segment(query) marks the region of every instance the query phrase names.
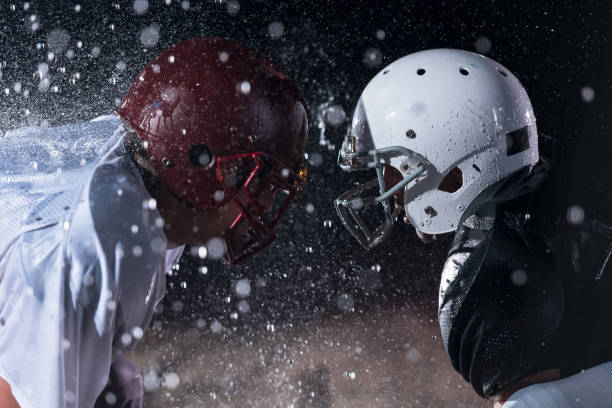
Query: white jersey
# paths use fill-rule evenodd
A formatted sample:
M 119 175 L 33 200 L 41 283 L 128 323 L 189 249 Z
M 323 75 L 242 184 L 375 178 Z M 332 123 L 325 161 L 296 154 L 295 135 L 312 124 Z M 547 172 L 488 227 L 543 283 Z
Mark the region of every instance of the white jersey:
M 91 407 L 107 383 L 110 365 L 120 352 L 133 347 L 149 324 L 155 307 L 165 293 L 165 273 L 180 257 L 183 247 L 168 250 L 161 219 L 137 169 L 123 147 L 124 128 L 113 115 L 93 121 L 50 129 L 29 128 L 11 132 L 0 139 L 0 376 L 10 384 L 14 395 L 22 408 Z
M 531 385 L 515 392 L 501 408 L 609 408 L 612 404 L 612 362 L 607 362 L 563 379 Z

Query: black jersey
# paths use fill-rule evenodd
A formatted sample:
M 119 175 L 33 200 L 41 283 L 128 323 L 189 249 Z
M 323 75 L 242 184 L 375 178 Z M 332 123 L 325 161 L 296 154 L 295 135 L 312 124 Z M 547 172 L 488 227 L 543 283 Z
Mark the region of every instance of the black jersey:
M 516 381 L 529 375 L 546 369 L 559 368 L 563 377 L 612 359 L 612 328 L 607 317 L 612 308 L 612 270 L 609 264 L 612 229 L 593 214 L 577 214 L 568 221 L 565 211 L 555 210 L 561 206 L 545 202 L 553 197 L 540 197 L 534 204 L 534 197 L 550 168 L 550 161 L 542 160 L 531 169 L 525 169 L 485 190 L 464 214 L 446 260 L 440 284 L 439 319 L 444 343 L 453 365 L 481 396 L 490 396 Z

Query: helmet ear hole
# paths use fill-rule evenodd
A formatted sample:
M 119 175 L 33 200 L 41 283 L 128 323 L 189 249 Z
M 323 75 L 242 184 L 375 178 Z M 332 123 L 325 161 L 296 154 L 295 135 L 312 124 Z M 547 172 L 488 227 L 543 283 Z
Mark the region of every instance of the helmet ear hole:
M 197 143 L 190 146 L 188 152 L 189 157 L 190 161 L 194 166 L 203 167 L 208 167 L 212 164 L 213 160 L 212 154 L 210 150 L 206 145 Z
M 438 190 L 450 193 L 453 193 L 459 190 L 463 185 L 463 178 L 462 171 L 457 167 L 455 167 L 446 175 L 438 186 Z

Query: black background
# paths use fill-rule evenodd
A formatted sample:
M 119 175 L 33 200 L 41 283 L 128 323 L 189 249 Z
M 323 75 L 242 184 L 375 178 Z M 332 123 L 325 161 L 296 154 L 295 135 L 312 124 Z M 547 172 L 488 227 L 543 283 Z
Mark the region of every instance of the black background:
M 177 1 L 149 0 L 148 12 L 137 16 L 130 1 L 79 2 L 81 9 L 76 13 L 74 1 L 33 1 L 25 11 L 23 2 L 0 2 L 0 60 L 3 74 L 0 83 L 0 132 L 30 124 L 55 125 L 88 119 L 112 111 L 141 68 L 160 51 L 181 40 L 197 36 L 219 36 L 232 39 L 265 55 L 296 81 L 308 104 L 312 121 L 308 152 L 322 154 L 323 164 L 311 167 L 307 190 L 281 223 L 276 244 L 243 265 L 231 269 L 217 262 L 184 256 L 179 271 L 169 278 L 169 289 L 160 318 L 169 323 L 185 324 L 200 316 L 233 325 L 229 316 L 236 308 L 232 287 L 238 279 L 249 277 L 253 290 L 249 299 L 251 312 L 238 321 L 247 326 L 269 321 L 294 324 L 312 319 L 321 313 L 342 313 L 336 304 L 340 295 L 351 294 L 357 312 L 379 307 L 390 308 L 409 300 L 422 302 L 426 316 L 435 315 L 439 274 L 451 237 L 441 237 L 427 247 L 417 239 L 410 226 L 398 225 L 390 240 L 366 254 L 341 226 L 334 212 L 332 200 L 349 187 L 351 179 L 335 166 L 337 151 L 318 144 L 317 107 L 333 98 L 350 115 L 364 85 L 385 65 L 402 56 L 422 49 L 446 47 L 474 50 L 477 38 L 487 37 L 492 45 L 488 56 L 501 62 L 521 80 L 532 100 L 540 132 L 551 136 L 557 141 L 555 171 L 538 199 L 541 207 L 550 207 L 550 212 L 563 213 L 569 205 L 581 205 L 587 214 L 602 212 L 610 200 L 610 74 L 612 67 L 612 8 L 607 1 L 522 2 L 482 1 L 419 2 L 415 1 L 241 1 L 238 14 L 228 13 L 228 2 L 191 1 L 188 11 Z M 76 52 L 71 61 L 61 52 L 49 65 L 51 84 L 59 87 L 57 91 L 37 92 L 37 65 L 47 59 L 48 49 L 36 47 L 55 28 L 65 29 L 71 36 L 68 48 Z M 145 49 L 139 39 L 140 31 L 154 22 L 160 25 L 160 39 L 156 46 Z M 363 63 L 365 51 L 377 47 L 383 55 L 382 65 L 373 68 Z M 268 23 L 282 21 L 286 31 L 281 39 L 270 39 Z M 326 135 L 339 147 L 345 126 L 326 129 Z M 40 18 L 40 28 L 34 32 L 27 30 L 27 18 L 35 13 Z M 581 99 L 581 89 L 587 85 L 596 92 L 593 102 Z M 28 99 L 13 90 L 16 81 L 31 90 Z M 101 47 L 98 58 L 90 54 L 93 46 Z M 118 61 L 126 62 L 125 72 L 115 68 Z M 315 206 L 312 215 L 304 210 L 307 202 Z M 198 272 L 201 264 L 209 267 L 206 276 Z M 69 83 L 77 71 L 82 76 L 73 84 Z M 385 38 L 377 39 L 376 30 L 384 30 Z M 332 220 L 332 228 L 324 226 L 325 220 Z M 380 264 L 380 272 L 371 269 Z

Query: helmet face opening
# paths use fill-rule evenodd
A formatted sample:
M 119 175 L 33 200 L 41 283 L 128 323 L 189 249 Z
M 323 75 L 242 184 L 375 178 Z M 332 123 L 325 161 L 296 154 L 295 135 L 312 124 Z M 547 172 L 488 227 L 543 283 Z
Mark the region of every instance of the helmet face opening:
M 227 261 L 231 264 L 236 264 L 245 260 L 268 246 L 275 238 L 274 229 L 280 218 L 293 200 L 301 195 L 307 177 L 305 165 L 302 161 L 296 169 L 290 169 L 274 158 L 261 152 L 231 156 L 217 157 L 217 177 L 224 190 L 225 202 L 232 201 L 236 204 L 240 211 L 230 226 L 225 232 L 223 237 L 226 245 Z
M 350 141 L 345 143 L 339 154 L 338 162 L 344 170 L 355 171 L 362 171 L 368 169 L 375 169 L 376 177 L 344 193 L 335 200 L 336 210 L 343 224 L 361 245 L 368 250 L 381 243 L 389 234 L 402 209 L 394 204 L 394 195 L 405 189 L 408 184 L 422 176 L 426 176 L 424 160 L 413 152 L 401 146 L 395 146 L 379 149 L 372 149 L 365 153 L 346 150 L 346 146 L 352 146 L 350 139 L 355 137 L 352 132 L 346 137 Z M 402 179 L 393 185 L 388 185 L 382 168 L 390 162 L 390 158 L 404 157 L 404 162 L 411 164 L 406 166 Z
M 424 159 L 405 147 L 399 146 L 392 146 L 378 149 L 374 148 L 372 136 L 363 103 L 360 98 L 354 113 L 351 127 L 346 137 L 338 156 L 338 164 L 344 171 L 358 171 L 375 170 L 376 177 L 344 193 L 335 200 L 336 210 L 343 224 L 362 246 L 368 250 L 381 243 L 389 234 L 396 220 L 403 209 L 394 203 L 394 195 L 403 191 L 410 182 L 420 177 L 426 176 Z M 402 171 L 393 168 L 400 176 L 399 181 L 390 186 L 387 181 L 383 169 L 388 166 L 392 158 L 400 158 L 402 165 Z

